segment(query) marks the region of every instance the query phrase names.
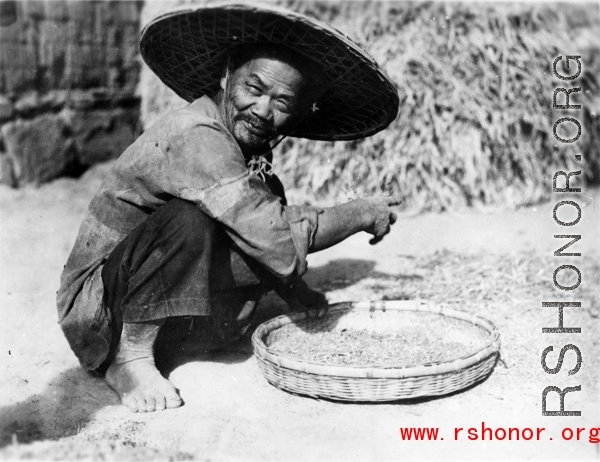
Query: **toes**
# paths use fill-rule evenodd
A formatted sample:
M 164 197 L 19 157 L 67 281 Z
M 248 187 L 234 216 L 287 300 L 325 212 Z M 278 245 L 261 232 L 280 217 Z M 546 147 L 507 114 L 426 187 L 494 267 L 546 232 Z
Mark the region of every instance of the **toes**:
M 136 398 L 137 407 L 138 411 L 136 412 L 145 413 L 146 411 L 146 403 L 144 397 L 140 396 Z
M 158 411 L 166 409 L 166 400 L 164 396 L 162 395 L 160 395 L 156 397 L 155 408 Z
M 111 366 L 107 372 L 106 379 L 107 383 L 121 398 L 122 403 L 133 412 L 138 412 L 142 413 L 180 407 L 183 403 L 172 383 L 162 377 L 154 365 L 144 361 L 134 361 L 121 365 L 115 364 Z
M 146 398 L 146 406 L 145 408 L 147 412 L 157 411 L 164 410 L 168 408 L 174 408 L 179 407 L 183 404 L 181 398 L 177 395 L 172 395 L 172 393 L 162 393 L 158 392 L 153 396 Z
M 131 393 L 124 396 L 121 402 L 133 412 L 143 413 L 164 410 L 168 408 L 174 408 L 179 407 L 183 404 L 181 399 L 177 395 L 166 398 L 162 393 L 157 393 L 154 395 L 143 396 L 136 393 Z
M 183 403 L 183 402 L 176 389 L 171 382 L 166 380 L 163 383 L 164 386 L 161 389 L 161 393 L 164 397 L 165 403 L 166 408 L 173 408 L 180 407 Z
M 122 404 L 129 408 L 132 412 L 138 412 L 138 408 L 137 401 L 135 395 L 129 394 L 128 395 L 127 393 L 123 395 L 122 400 Z
M 154 396 L 150 395 L 151 396 L 146 396 L 145 401 L 145 408 L 146 412 L 154 412 L 156 408 L 156 399 Z
M 166 408 L 176 408 L 182 406 L 183 402 L 181 398 L 177 396 L 178 397 L 167 397 L 166 400 Z

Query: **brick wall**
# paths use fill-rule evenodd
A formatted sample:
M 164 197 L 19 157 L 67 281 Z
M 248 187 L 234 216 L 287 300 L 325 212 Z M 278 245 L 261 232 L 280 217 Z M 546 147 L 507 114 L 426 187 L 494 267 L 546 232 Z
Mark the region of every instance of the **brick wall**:
M 136 93 L 140 69 L 138 47 L 141 1 L 105 1 L 35 0 L 13 1 L 1 0 L 0 5 L 0 183 L 16 186 L 40 183 L 65 174 L 77 175 L 91 164 L 117 157 L 135 138 L 139 131 L 139 98 Z

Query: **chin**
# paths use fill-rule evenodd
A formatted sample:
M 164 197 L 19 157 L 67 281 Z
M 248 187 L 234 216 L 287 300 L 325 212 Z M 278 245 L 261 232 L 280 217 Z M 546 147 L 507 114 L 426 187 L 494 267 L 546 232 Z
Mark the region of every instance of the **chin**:
M 242 149 L 243 151 L 250 150 L 250 151 L 267 148 L 268 149 L 270 148 L 269 141 L 271 140 L 264 139 L 244 130 L 242 133 L 236 134 L 238 136 L 235 136 L 236 140 Z

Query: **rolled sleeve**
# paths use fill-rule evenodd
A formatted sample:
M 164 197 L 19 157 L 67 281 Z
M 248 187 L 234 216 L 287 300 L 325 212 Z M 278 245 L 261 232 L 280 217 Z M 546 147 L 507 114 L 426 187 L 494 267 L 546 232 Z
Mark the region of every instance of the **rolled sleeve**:
M 246 183 L 247 191 L 234 206 L 218 218 L 236 245 L 245 253 L 257 261 L 285 282 L 291 282 L 302 276 L 307 270 L 306 256 L 314 238 L 318 224 L 318 210 L 305 207 L 284 206 L 281 198 L 272 194 L 263 182 L 255 177 L 249 176 Z
M 292 238 L 294 243 L 299 260 L 298 263 L 298 271 L 300 276 L 306 272 L 307 268 L 307 263 L 306 258 L 311 247 L 313 245 L 318 226 L 318 216 L 321 210 L 311 207 L 291 206 L 287 206 L 286 211 L 291 231 Z

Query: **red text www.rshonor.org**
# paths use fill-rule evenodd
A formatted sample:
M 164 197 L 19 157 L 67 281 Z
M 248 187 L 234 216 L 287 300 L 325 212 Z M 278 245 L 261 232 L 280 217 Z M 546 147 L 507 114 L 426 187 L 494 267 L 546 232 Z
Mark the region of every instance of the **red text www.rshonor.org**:
M 453 429 L 453 433 L 449 439 L 457 440 L 486 441 L 543 441 L 553 440 L 553 436 L 543 427 L 499 427 L 495 428 L 486 426 L 485 422 L 481 422 L 481 426 L 467 428 L 457 427 Z M 554 435 L 557 440 L 570 441 L 586 441 L 593 444 L 600 444 L 600 427 L 565 427 L 558 435 Z M 400 427 L 399 432 L 402 440 L 411 441 L 428 441 L 445 440 L 440 432 L 440 428 L 436 427 Z

